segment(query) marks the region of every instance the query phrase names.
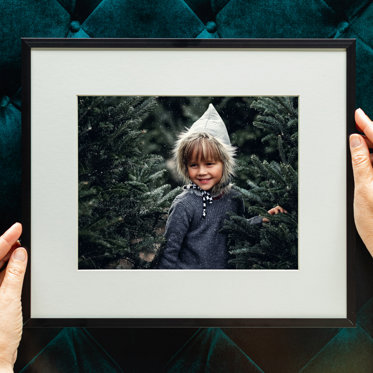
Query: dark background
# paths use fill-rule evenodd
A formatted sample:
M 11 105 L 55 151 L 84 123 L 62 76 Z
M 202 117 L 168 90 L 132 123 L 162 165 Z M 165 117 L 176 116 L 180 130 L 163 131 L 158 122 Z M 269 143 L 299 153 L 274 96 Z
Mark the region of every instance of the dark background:
M 357 38 L 357 107 L 361 107 L 373 117 L 373 89 L 371 72 L 373 67 L 373 3 L 369 0 L 314 0 L 310 1 L 240 0 L 160 0 L 156 2 L 140 0 L 43 0 L 37 1 L 15 0 L 3 0 L 0 4 L 1 33 L 0 74 L 0 156 L 1 178 L 0 225 L 2 232 L 15 221 L 20 219 L 21 135 L 21 37 L 82 37 L 209 38 Z M 359 240 L 356 256 L 357 327 L 352 329 L 125 329 L 81 329 L 77 328 L 51 329 L 26 329 L 19 351 L 16 372 L 28 365 L 25 371 L 45 372 L 102 372 L 121 371 L 146 372 L 163 371 L 167 365 L 168 371 L 225 371 L 244 372 L 248 371 L 285 372 L 373 372 L 373 267 L 371 258 Z

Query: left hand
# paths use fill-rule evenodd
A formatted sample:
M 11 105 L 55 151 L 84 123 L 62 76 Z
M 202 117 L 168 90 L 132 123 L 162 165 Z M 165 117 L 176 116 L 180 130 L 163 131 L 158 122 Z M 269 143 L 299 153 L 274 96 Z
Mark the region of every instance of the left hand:
M 287 213 L 287 211 L 283 208 L 281 206 L 277 206 L 273 208 L 269 210 L 268 209 L 268 213 L 271 215 L 275 215 L 279 213 Z M 264 217 L 262 221 L 268 223 L 269 221 L 269 219 Z
M 0 372 L 12 372 L 22 334 L 22 313 L 21 296 L 22 286 L 27 264 L 27 253 L 25 249 L 21 247 L 18 240 L 22 231 L 22 227 L 20 223 L 16 223 L 3 234 L 0 238 L 0 268 L 4 269 L 0 273 Z

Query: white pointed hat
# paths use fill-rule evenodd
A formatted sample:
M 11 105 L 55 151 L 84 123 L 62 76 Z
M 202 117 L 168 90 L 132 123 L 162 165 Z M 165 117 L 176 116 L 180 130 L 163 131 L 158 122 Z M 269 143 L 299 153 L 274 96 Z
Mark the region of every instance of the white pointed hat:
M 230 139 L 224 122 L 216 110 L 214 106 L 210 102 L 208 108 L 202 116 L 195 122 L 193 124 L 188 131 L 188 134 L 195 133 L 202 133 L 204 132 L 209 134 L 218 139 L 223 143 L 227 145 L 231 145 Z

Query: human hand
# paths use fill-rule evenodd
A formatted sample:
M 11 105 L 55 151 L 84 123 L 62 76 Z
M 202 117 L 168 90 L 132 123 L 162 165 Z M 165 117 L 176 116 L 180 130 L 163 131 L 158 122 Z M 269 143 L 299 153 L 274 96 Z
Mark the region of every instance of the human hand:
M 271 215 L 274 215 L 280 213 L 287 213 L 287 211 L 283 208 L 281 206 L 277 206 L 269 210 L 268 209 L 268 213 Z M 269 219 L 267 218 L 263 218 L 262 221 L 265 222 L 269 222 Z
M 17 355 L 17 351 L 22 335 L 22 313 L 21 296 L 23 281 L 27 263 L 27 253 L 25 249 L 20 246 L 18 239 L 22 232 L 22 225 L 19 223 L 14 223 L 0 238 L 0 270 L 5 269 L 0 272 L 0 372 L 13 372 L 13 368 Z
M 360 109 L 355 110 L 355 119 L 357 127 L 366 135 L 352 134 L 350 137 L 350 149 L 351 153 L 354 179 L 355 184 L 354 197 L 354 214 L 355 224 L 359 234 L 371 255 L 373 256 L 373 171 L 372 164 L 373 156 L 369 152 L 369 148 L 373 148 L 373 123 L 365 113 Z

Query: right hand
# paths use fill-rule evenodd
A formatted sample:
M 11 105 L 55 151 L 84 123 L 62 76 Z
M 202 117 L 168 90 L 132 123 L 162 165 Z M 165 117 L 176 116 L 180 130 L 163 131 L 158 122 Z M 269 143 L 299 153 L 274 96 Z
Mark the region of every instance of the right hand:
M 267 211 L 269 215 L 275 215 L 279 213 L 287 213 L 287 211 L 285 209 L 280 206 L 277 206 Z M 264 218 L 263 217 L 262 222 L 268 223 L 269 221 L 269 219 L 268 218 Z
M 352 134 L 350 137 L 350 146 L 355 186 L 354 197 L 354 217 L 357 230 L 369 252 L 373 257 L 373 173 L 372 162 L 373 158 L 369 151 L 369 147 L 373 148 L 373 123 L 365 113 L 361 109 L 355 110 L 355 120 L 358 127 L 367 136 L 365 137 L 358 134 Z

